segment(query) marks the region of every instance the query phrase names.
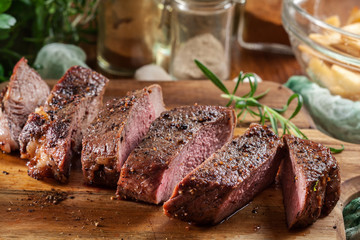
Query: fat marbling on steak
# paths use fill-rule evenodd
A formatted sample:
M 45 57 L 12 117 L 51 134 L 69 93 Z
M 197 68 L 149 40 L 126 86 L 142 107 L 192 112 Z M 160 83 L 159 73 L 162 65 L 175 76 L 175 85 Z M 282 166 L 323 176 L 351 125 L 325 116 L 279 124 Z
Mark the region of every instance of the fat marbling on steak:
M 80 153 L 82 136 L 88 126 L 97 114 L 101 104 L 103 95 L 108 79 L 90 69 L 78 66 L 74 66 L 69 69 L 53 88 L 44 106 L 37 108 L 35 112 L 30 115 L 26 124 L 19 137 L 21 158 L 29 159 L 28 164 L 28 174 L 34 178 L 38 179 L 42 179 L 46 177 L 52 177 L 61 182 L 66 182 L 68 178 L 70 170 L 72 156 L 76 153 Z
M 282 141 L 268 127 L 253 123 L 243 136 L 238 136 L 221 148 L 178 183 L 170 199 L 163 206 L 166 215 L 175 218 L 200 225 L 212 225 L 220 222 L 245 205 L 274 181 L 277 172 L 282 158 Z
M 130 153 L 138 144 L 147 132 L 152 122 L 165 110 L 163 100 L 161 88 L 159 85 L 152 85 L 143 89 L 128 93 L 126 97 L 114 99 L 108 101 L 88 128 L 87 133 L 84 137 L 82 144 L 83 146 L 81 158 L 83 172 L 87 183 L 90 184 L 112 187 L 116 187 L 119 177 L 120 169 Z
M 0 114 L 0 146 L 1 150 L 9 153 L 10 152 L 19 148 L 18 138 L 21 131 L 25 124 L 29 114 L 35 110 L 35 108 L 43 104 L 48 96 L 50 91 L 48 86 L 36 71 L 29 67 L 25 58 L 21 58 L 15 66 L 8 86 L 3 91 L 0 98 L 1 103 Z
M 151 125 L 148 133 L 140 143 L 131 153 L 121 170 L 117 193 L 122 199 L 132 199 L 157 204 L 167 200 L 170 196 L 175 186 L 184 176 L 207 158 L 215 151 L 232 138 L 236 119 L 233 109 L 223 107 L 211 106 L 199 106 L 195 105 L 176 108 L 162 113 Z
M 335 206 L 340 196 L 340 181 L 339 168 L 336 160 L 332 155 L 329 149 L 318 143 L 288 135 L 283 136 L 286 152 L 286 157 L 281 168 L 281 180 L 283 191 L 283 199 L 285 207 L 288 228 L 304 227 L 311 224 L 316 221 L 319 217 L 328 215 Z

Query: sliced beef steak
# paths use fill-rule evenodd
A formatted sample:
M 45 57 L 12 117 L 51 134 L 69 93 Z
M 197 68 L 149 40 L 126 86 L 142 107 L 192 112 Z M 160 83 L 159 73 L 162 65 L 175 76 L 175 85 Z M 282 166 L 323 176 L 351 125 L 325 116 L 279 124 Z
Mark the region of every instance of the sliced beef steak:
M 340 196 L 340 181 L 339 168 L 336 160 L 332 155 L 329 149 L 320 144 L 307 140 L 300 139 L 286 134 L 283 138 L 287 154 L 281 169 L 281 180 L 283 191 L 283 196 L 286 213 L 287 224 L 289 228 L 304 227 L 311 224 L 316 221 L 319 217 L 328 215 L 335 206 Z
M 157 204 L 167 200 L 170 196 L 175 186 L 184 176 L 207 158 L 215 151 L 232 138 L 236 118 L 232 109 L 222 107 L 204 106 L 186 106 L 163 112 L 151 125 L 148 133 L 136 148 L 132 152 L 122 168 L 118 185 L 117 194 L 122 198 L 127 198 Z
M 256 124 L 252 124 L 243 136 L 235 138 L 220 149 L 185 177 L 175 188 L 171 198 L 164 205 L 165 214 L 171 217 L 201 225 L 212 225 L 220 222 L 248 203 L 256 195 L 268 186 L 274 181 L 281 160 L 282 154 L 281 148 L 282 144 L 281 140 L 267 127 Z
M 108 79 L 90 69 L 84 68 L 79 66 L 75 66 L 70 68 L 54 87 L 43 107 L 39 107 L 34 113 L 30 114 L 28 120 L 19 137 L 21 158 L 29 159 L 28 166 L 28 171 L 29 175 L 37 179 L 41 179 L 45 177 L 53 177 L 59 181 L 64 182 L 68 179 L 71 163 L 71 159 L 74 153 L 80 153 L 82 134 L 97 114 L 102 102 L 102 98 Z
M 29 67 L 25 58 L 21 58 L 15 66 L 9 83 L 6 89 L 4 89 L 1 97 L 0 120 L 0 149 L 6 152 L 10 152 L 19 148 L 18 139 L 20 133 L 25 124 L 30 113 L 34 111 L 35 108 L 43 104 L 50 93 L 48 85 L 44 82 L 36 71 Z
M 119 177 L 120 169 L 130 153 L 139 143 L 149 129 L 151 122 L 155 120 L 165 110 L 162 96 L 161 87 L 158 85 L 153 85 L 140 90 L 128 93 L 126 97 L 119 99 L 114 99 L 107 102 L 97 117 L 90 125 L 82 142 L 83 146 L 81 158 L 83 172 L 87 183 L 92 184 L 112 187 L 116 187 Z

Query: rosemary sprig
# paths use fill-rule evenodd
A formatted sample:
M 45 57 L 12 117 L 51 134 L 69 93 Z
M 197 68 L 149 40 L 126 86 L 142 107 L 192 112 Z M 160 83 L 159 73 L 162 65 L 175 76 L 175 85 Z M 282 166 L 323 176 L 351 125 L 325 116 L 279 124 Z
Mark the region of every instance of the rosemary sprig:
M 202 71 L 224 94 L 221 94 L 221 97 L 229 99 L 229 101 L 226 106 L 234 105 L 235 109 L 237 112 L 237 116 L 240 121 L 244 120 L 247 114 L 260 118 L 260 124 L 264 125 L 266 122 L 270 122 L 273 129 L 276 134 L 279 135 L 278 126 L 280 124 L 283 130 L 283 134 L 292 134 L 298 137 L 307 139 L 307 136 L 293 123 L 290 120 L 296 116 L 302 108 L 303 102 L 301 95 L 295 93 L 288 98 L 287 104 L 280 109 L 272 108 L 261 103 L 258 100 L 265 96 L 269 92 L 267 91 L 255 96 L 258 84 L 257 80 L 252 73 L 248 73 L 246 74 L 240 73 L 234 89 L 231 93 L 217 76 L 196 59 L 195 62 Z M 245 79 L 249 79 L 250 91 L 241 97 L 235 95 L 239 85 L 243 83 Z M 281 115 L 288 109 L 291 102 L 297 98 L 297 105 L 292 115 L 288 119 Z M 251 80 L 253 76 L 254 81 Z
M 337 153 L 341 153 L 345 148 L 343 144 L 341 144 L 341 148 L 337 148 L 329 147 L 329 148 L 331 152 L 336 154 Z
M 278 136 L 278 125 L 280 124 L 283 131 L 282 134 L 291 134 L 303 139 L 308 139 L 306 135 L 293 123 L 290 120 L 294 118 L 300 111 L 303 105 L 303 99 L 301 95 L 295 93 L 290 96 L 286 104 L 280 109 L 270 107 L 260 103 L 258 100 L 265 96 L 270 91 L 268 90 L 256 96 L 255 95 L 258 84 L 257 80 L 254 74 L 248 73 L 244 74 L 240 72 L 234 89 L 231 94 L 226 87 L 218 77 L 197 60 L 195 60 L 196 65 L 200 68 L 207 78 L 208 78 L 225 94 L 221 94 L 221 97 L 229 99 L 229 101 L 226 106 L 233 104 L 237 112 L 237 116 L 240 121 L 243 121 L 248 113 L 254 117 L 260 117 L 260 124 L 264 125 L 266 122 L 270 122 L 273 129 Z M 235 95 L 239 85 L 243 83 L 245 79 L 249 79 L 250 91 L 241 97 Z M 297 98 L 297 105 L 294 111 L 288 119 L 283 116 L 282 114 L 287 111 L 290 103 Z M 341 153 L 344 149 L 344 144 L 340 149 L 329 147 L 330 151 L 333 153 Z M 252 77 L 254 81 L 251 80 Z

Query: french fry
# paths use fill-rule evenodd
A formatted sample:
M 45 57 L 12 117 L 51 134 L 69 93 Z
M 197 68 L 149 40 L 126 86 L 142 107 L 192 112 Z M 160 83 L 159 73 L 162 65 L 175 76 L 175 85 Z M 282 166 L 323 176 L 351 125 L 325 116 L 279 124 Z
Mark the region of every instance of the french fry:
M 346 25 L 358 22 L 360 22 L 360 9 L 358 7 L 354 7 L 351 12 L 346 24 Z
M 301 52 L 303 61 L 308 63 L 307 70 L 310 77 L 320 85 L 329 89 L 332 94 L 339 95 L 346 98 L 357 101 L 360 100 L 360 68 L 358 71 L 351 69 L 351 65 L 341 60 L 343 59 L 334 59 L 328 56 L 325 56 L 319 52 L 305 45 L 300 44 L 298 47 Z M 360 60 L 360 39 L 349 36 L 343 35 L 339 33 L 328 30 L 321 33 L 313 33 L 309 34 L 309 38 L 323 47 L 339 53 L 347 55 L 350 57 L 358 57 Z M 326 19 L 325 22 L 333 26 L 337 27 L 354 34 L 360 35 L 360 8 L 354 7 L 347 21 L 346 25 L 341 27 L 341 23 L 338 16 L 333 16 Z M 343 64 L 342 66 L 334 62 L 339 62 Z
M 340 27 L 341 25 L 340 19 L 337 15 L 333 15 L 335 16 L 332 16 L 326 19 L 325 22 L 331 25 L 336 27 Z

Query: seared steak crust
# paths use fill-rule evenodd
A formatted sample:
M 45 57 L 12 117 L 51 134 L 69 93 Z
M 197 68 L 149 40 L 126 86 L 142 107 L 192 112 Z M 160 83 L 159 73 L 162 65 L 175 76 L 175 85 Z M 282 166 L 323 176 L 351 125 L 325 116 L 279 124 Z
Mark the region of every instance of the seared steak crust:
M 281 173 L 284 202 L 286 212 L 288 228 L 304 227 L 311 224 L 316 221 L 318 217 L 328 215 L 335 206 L 340 196 L 340 181 L 339 168 L 336 160 L 332 155 L 329 149 L 322 145 L 309 140 L 305 140 L 289 135 L 284 135 L 284 140 L 287 156 L 284 161 Z
M 147 132 L 150 126 L 151 122 L 159 116 L 161 112 L 165 110 L 162 98 L 161 87 L 158 85 L 153 85 L 143 89 L 128 93 L 126 97 L 119 99 L 113 99 L 107 102 L 96 118 L 89 126 L 86 135 L 83 139 L 83 147 L 81 159 L 83 172 L 87 183 L 90 184 L 112 187 L 116 187 L 122 165 L 130 153 L 137 145 Z
M 21 58 L 15 66 L 8 85 L 2 92 L 0 99 L 1 103 L 0 116 L 0 149 L 3 151 L 8 152 L 19 149 L 18 138 L 20 133 L 25 124 L 29 114 L 34 111 L 36 107 L 42 105 L 45 101 L 49 94 L 49 86 L 44 82 L 36 71 L 29 67 L 25 58 Z
M 243 136 L 238 136 L 217 151 L 209 158 L 186 176 L 175 188 L 171 198 L 164 205 L 165 214 L 171 217 L 201 225 L 212 225 L 220 222 L 248 203 L 251 199 L 274 181 L 282 156 L 281 148 L 282 144 L 281 140 L 269 129 L 265 126 L 261 126 L 253 123 Z
M 157 204 L 166 200 L 170 197 L 171 193 L 177 182 L 181 180 L 186 174 L 202 162 L 213 152 L 231 139 L 235 125 L 235 119 L 234 110 L 222 107 L 204 106 L 186 106 L 163 112 L 151 125 L 148 133 L 137 147 L 132 152 L 122 168 L 118 185 L 117 194 L 122 198 L 134 199 L 146 202 Z
M 324 204 L 323 204 L 321 213 L 320 217 L 324 217 L 328 215 L 333 210 L 337 203 L 340 197 L 340 187 L 341 183 L 340 172 L 339 167 L 335 158 L 331 155 L 331 160 L 328 162 L 329 170 L 327 181 L 327 184 L 325 194 Z
M 101 103 L 106 84 L 108 81 L 105 77 L 89 69 L 78 66 L 71 67 L 54 87 L 43 107 L 38 108 L 35 112 L 30 115 L 26 124 L 19 138 L 21 158 L 25 158 L 29 159 L 28 165 L 29 169 L 28 171 L 29 175 L 37 179 L 41 179 L 45 177 L 53 177 L 61 182 L 67 181 L 69 174 L 71 163 L 71 159 L 74 153 L 79 153 L 81 146 L 81 140 L 83 132 L 96 114 Z

